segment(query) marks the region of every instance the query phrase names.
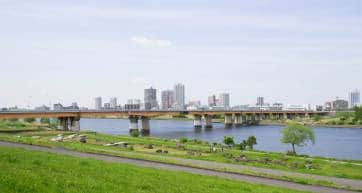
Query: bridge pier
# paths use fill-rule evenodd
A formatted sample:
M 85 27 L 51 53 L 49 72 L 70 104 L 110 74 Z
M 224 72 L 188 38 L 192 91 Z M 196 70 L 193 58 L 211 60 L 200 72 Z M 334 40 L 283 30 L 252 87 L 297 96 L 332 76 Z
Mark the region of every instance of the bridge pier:
M 129 124 L 129 132 L 131 133 L 133 131 L 138 131 L 138 118 L 139 120 L 138 116 L 129 116 L 130 123 Z
M 212 122 L 212 115 L 207 115 L 207 113 L 204 117 L 205 121 L 205 126 L 203 127 L 208 128 L 212 128 L 213 127 Z
M 246 125 L 252 125 L 252 120 L 253 122 L 252 118 L 253 120 L 253 116 L 249 114 L 247 114 L 246 117 Z
M 59 117 L 58 120 L 58 124 L 57 128 L 60 130 L 67 131 L 68 129 L 68 118 L 66 117 Z
M 261 118 L 260 114 L 256 114 L 255 117 L 253 125 L 254 124 L 255 125 L 259 125 Z
M 243 123 L 243 118 L 241 114 L 235 114 L 234 119 L 234 125 L 237 127 L 241 127 Z
M 232 119 L 232 114 L 225 114 L 225 120 L 224 124 L 225 122 L 225 127 L 228 128 L 232 127 L 233 124 Z
M 200 115 L 194 115 L 194 128 L 202 128 L 202 116 Z
M 141 119 L 141 134 L 145 136 L 148 136 L 150 133 L 150 118 L 148 117 L 142 116 Z
M 80 118 L 78 117 L 71 117 L 70 120 L 70 130 L 75 131 L 79 131 L 80 129 Z

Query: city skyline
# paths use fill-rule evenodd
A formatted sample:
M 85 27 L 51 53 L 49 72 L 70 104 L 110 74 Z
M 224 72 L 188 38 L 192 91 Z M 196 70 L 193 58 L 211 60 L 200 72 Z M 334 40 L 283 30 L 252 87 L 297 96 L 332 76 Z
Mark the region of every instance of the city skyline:
M 142 98 L 143 89 L 153 86 L 161 90 L 171 87 L 170 83 L 181 82 L 186 85 L 187 101 L 199 100 L 206 105 L 209 94 L 226 92 L 231 94 L 231 106 L 238 104 L 254 104 L 256 96 L 263 96 L 268 102 L 281 101 L 286 104 L 321 104 L 338 96 L 347 99 L 349 91 L 356 89 L 361 90 L 361 59 L 362 40 L 361 1 L 351 0 L 344 1 L 330 0 L 315 1 L 308 3 L 282 0 L 253 2 L 245 1 L 210 2 L 202 1 L 160 1 L 150 2 L 146 1 L 130 2 L 106 1 L 100 6 L 94 3 L 85 1 L 65 1 L 55 2 L 14 0 L 16 1 L 0 1 L 0 19 L 2 26 L 0 33 L 0 62 L 3 72 L 0 78 L 1 93 L 0 102 L 1 107 L 17 106 L 22 107 L 33 107 L 51 103 L 71 104 L 75 100 L 81 106 L 93 106 L 93 98 L 100 95 L 107 99 L 115 96 L 124 103 L 128 98 Z

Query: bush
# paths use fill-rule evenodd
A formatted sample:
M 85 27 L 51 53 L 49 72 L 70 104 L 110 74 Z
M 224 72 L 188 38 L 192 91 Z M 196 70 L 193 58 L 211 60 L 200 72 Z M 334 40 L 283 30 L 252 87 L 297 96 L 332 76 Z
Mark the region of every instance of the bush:
M 249 146 L 250 149 L 253 149 L 253 146 L 257 144 L 256 137 L 254 136 L 249 136 L 246 142 L 247 146 Z
M 180 137 L 180 142 L 183 143 L 187 143 L 188 142 L 188 138 L 184 137 L 182 137 L 181 139 Z
M 131 147 L 130 145 L 129 150 L 134 151 L 134 147 L 132 145 Z
M 156 152 L 157 153 L 162 153 L 162 150 L 161 149 L 157 149 Z
M 132 130 L 130 134 L 132 137 L 139 137 L 140 134 L 138 130 Z
M 234 145 L 234 141 L 233 137 L 229 136 L 224 136 L 224 144 L 225 144 L 229 146 L 230 146 Z
M 247 145 L 247 142 L 244 140 L 241 142 L 240 143 L 238 146 L 239 150 L 245 150 Z

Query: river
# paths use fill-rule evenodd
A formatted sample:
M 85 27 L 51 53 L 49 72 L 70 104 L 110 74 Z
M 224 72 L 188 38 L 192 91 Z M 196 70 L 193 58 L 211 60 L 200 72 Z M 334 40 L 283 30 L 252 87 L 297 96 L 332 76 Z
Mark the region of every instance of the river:
M 190 139 L 195 139 L 206 140 L 210 142 L 222 142 L 224 136 L 233 136 L 235 142 L 239 143 L 242 140 L 252 135 L 256 136 L 258 144 L 254 148 L 258 150 L 278 152 L 285 152 L 291 147 L 288 145 L 280 142 L 282 126 L 252 126 L 237 128 L 225 128 L 223 123 L 214 123 L 212 129 L 193 129 L 193 121 L 161 120 L 151 120 L 151 136 L 166 138 L 175 138 L 186 137 Z M 297 153 L 315 156 L 332 157 L 332 158 L 362 160 L 362 129 L 350 128 L 337 128 L 320 127 L 316 128 L 313 128 L 315 135 L 316 141 L 314 145 L 310 144 L 304 147 L 297 147 Z M 117 135 L 129 135 L 129 121 L 124 119 L 81 119 L 81 130 L 89 130 L 96 131 L 101 133 Z

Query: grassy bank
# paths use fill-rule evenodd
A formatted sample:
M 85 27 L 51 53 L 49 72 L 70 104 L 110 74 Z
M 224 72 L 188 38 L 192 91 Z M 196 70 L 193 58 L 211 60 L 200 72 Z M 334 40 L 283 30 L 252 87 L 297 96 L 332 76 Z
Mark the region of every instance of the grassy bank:
M 299 191 L 261 185 L 257 185 L 236 181 L 227 180 L 214 177 L 203 176 L 185 173 L 138 167 L 124 164 L 108 163 L 91 159 L 77 158 L 61 155 L 11 148 L 0 147 L 0 192 L 8 192 L 29 193 L 40 192 L 44 193 L 59 192 L 69 192 L 108 193 L 115 192 L 119 193 L 123 192 L 127 193 L 131 192 L 148 193 L 158 192 L 159 193 L 178 192 L 182 193 L 209 192 L 221 193 L 238 192 L 242 193 L 253 192 L 264 193 L 271 192 L 280 193 L 297 192 Z
M 119 136 L 106 135 L 93 132 L 81 132 L 87 136 L 87 143 L 82 143 L 73 139 L 68 139 L 61 142 L 54 142 L 50 140 L 58 134 L 63 133 L 65 137 L 74 133 L 42 129 L 44 130 L 13 133 L 0 133 L 0 140 L 10 141 L 47 146 L 57 146 L 79 151 L 98 153 L 141 159 L 184 165 L 195 167 L 212 169 L 231 172 L 247 174 L 276 178 L 306 184 L 314 184 L 335 187 L 342 187 L 332 182 L 318 179 L 285 175 L 275 176 L 256 171 L 198 164 L 188 161 L 178 159 L 185 158 L 188 160 L 198 160 L 211 161 L 221 163 L 229 163 L 246 166 L 252 166 L 260 168 L 266 168 L 303 174 L 315 174 L 317 175 L 362 180 L 362 161 L 340 160 L 313 157 L 313 158 L 289 156 L 279 153 L 275 153 L 255 151 L 242 151 L 235 149 L 221 148 L 220 144 L 214 146 L 205 142 L 194 140 L 190 140 L 185 143 L 181 143 L 176 140 L 163 139 L 151 137 L 141 137 Z M 105 143 L 124 142 L 130 144 L 126 147 L 110 146 L 111 147 L 104 146 Z M 311 166 L 308 168 L 305 167 L 307 163 Z M 215 151 L 211 148 L 215 146 Z

